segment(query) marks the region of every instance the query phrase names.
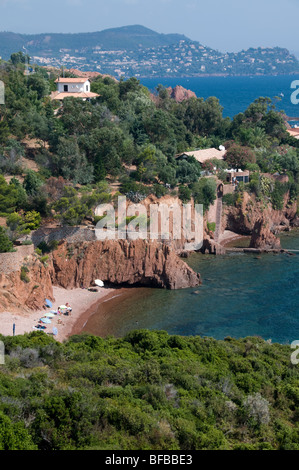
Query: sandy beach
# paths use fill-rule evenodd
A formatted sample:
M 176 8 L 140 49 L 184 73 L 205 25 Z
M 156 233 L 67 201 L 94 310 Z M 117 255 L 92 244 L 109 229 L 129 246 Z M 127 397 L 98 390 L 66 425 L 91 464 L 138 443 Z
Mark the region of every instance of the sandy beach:
M 51 324 L 47 325 L 43 331 L 47 333 L 52 333 L 55 326 L 58 332 L 56 339 L 61 342 L 65 340 L 70 336 L 74 334 L 78 334 L 85 330 L 85 325 L 97 334 L 104 336 L 110 333 L 111 327 L 117 320 L 117 315 L 110 315 L 114 310 L 119 311 L 115 306 L 121 301 L 137 293 L 136 289 L 120 288 L 97 288 L 98 292 L 92 292 L 85 289 L 78 288 L 70 290 L 54 286 L 53 291 L 55 300 L 51 308 L 46 308 L 31 312 L 25 311 L 21 314 L 6 312 L 0 312 L 0 334 L 7 335 L 13 335 L 13 324 L 15 324 L 15 335 L 21 335 L 28 332 L 37 331 L 35 327 L 46 312 L 57 309 L 60 305 L 64 305 L 68 302 L 72 309 L 71 314 L 67 316 L 63 315 L 55 315 L 51 320 Z M 245 237 L 229 231 L 224 231 L 219 241 L 224 246 L 237 239 Z M 98 309 L 101 304 L 101 316 L 94 316 Z
M 222 246 L 224 246 L 236 240 L 247 238 L 246 236 L 238 234 L 234 232 L 228 230 L 224 230 L 224 232 L 220 235 L 219 242 Z
M 15 336 L 34 331 L 39 331 L 34 328 L 45 313 L 51 310 L 56 310 L 60 305 L 64 305 L 68 302 L 72 309 L 71 315 L 56 315 L 51 319 L 52 323 L 46 326 L 45 333 L 53 333 L 53 327 L 56 327 L 58 332 L 56 339 L 61 342 L 72 334 L 80 332 L 84 325 L 90 315 L 95 312 L 100 302 L 107 298 L 115 293 L 115 289 L 109 288 L 98 288 L 98 292 L 91 292 L 86 289 L 76 288 L 78 289 L 67 290 L 60 287 L 53 287 L 53 292 L 55 299 L 52 307 L 30 312 L 25 312 L 21 315 L 8 312 L 0 312 L 0 334 L 11 336 L 13 335 L 13 324 L 15 324 Z

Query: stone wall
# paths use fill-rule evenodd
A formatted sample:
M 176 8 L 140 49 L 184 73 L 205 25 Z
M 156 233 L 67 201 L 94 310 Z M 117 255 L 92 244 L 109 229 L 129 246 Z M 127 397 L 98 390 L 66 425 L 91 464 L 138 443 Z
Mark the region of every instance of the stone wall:
M 94 228 L 81 227 L 79 226 L 73 227 L 67 227 L 46 228 L 41 228 L 33 232 L 29 235 L 23 238 L 26 239 L 31 239 L 36 248 L 43 240 L 47 243 L 54 241 L 58 241 L 64 240 L 70 243 L 74 243 L 88 241 L 92 241 L 96 240 L 95 232 Z
M 7 274 L 17 271 L 19 271 L 24 263 L 26 257 L 28 257 L 34 253 L 34 245 L 29 245 L 25 246 L 21 246 L 17 247 L 17 251 L 9 253 L 0 253 L 0 273 Z

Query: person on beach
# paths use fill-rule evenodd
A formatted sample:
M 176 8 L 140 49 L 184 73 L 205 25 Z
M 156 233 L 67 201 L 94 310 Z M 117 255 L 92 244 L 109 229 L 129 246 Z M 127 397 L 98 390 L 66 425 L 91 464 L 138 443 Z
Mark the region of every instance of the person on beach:
M 69 315 L 71 315 L 72 309 L 69 304 L 68 302 L 64 305 L 66 305 L 67 309 Z

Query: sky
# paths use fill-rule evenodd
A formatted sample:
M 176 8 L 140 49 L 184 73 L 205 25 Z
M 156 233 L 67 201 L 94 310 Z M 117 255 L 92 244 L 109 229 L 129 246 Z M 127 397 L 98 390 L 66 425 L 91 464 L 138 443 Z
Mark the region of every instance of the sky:
M 271 47 L 276 46 L 285 47 L 299 55 L 298 27 L 299 9 L 299 0 L 149 0 L 0 0 L 0 31 L 12 31 L 18 33 L 58 33 L 93 32 L 116 27 L 139 24 L 161 33 L 180 33 L 205 45 L 224 52 L 237 51 L 251 47 Z

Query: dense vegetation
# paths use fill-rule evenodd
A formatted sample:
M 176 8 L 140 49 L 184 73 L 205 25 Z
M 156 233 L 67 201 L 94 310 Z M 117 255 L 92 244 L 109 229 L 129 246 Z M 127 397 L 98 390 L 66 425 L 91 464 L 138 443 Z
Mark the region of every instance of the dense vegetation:
M 109 186 L 113 182 L 117 184 L 118 191 L 136 202 L 140 201 L 150 194 L 160 197 L 168 194 L 177 195 L 186 203 L 192 198 L 207 210 L 216 197 L 215 170 L 217 166 L 217 177 L 226 181 L 226 169 L 237 167 L 251 169 L 252 183 L 239 189 L 255 193 L 258 198 L 264 198 L 276 208 L 281 208 L 284 193 L 290 192 L 290 201 L 296 200 L 298 192 L 299 158 L 298 140 L 288 136 L 282 114 L 276 111 L 274 103 L 268 98 L 260 98 L 232 120 L 223 117 L 219 101 L 214 97 L 206 99 L 192 98 L 179 104 L 171 99 L 166 89 L 159 85 L 155 98 L 134 78 L 118 81 L 100 77 L 92 82 L 92 90 L 101 96 L 87 103 L 73 97 L 65 99 L 62 106 L 49 98 L 50 91 L 57 89 L 54 80 L 59 74 L 36 66 L 29 76 L 24 75 L 24 63 L 29 59 L 21 53 L 13 53 L 9 62 L 0 62 L 0 75 L 5 84 L 5 105 L 0 105 L 0 216 L 8 218 L 9 237 L 12 241 L 21 233 L 38 227 L 44 218 L 57 218 L 64 224 L 80 224 L 85 217 L 92 218 L 94 209 L 99 203 L 113 201 Z M 174 158 L 178 153 L 199 148 L 217 147 L 221 144 L 228 149 L 226 162 L 209 161 L 202 165 L 192 157 L 182 160 Z M 265 193 L 260 173 L 289 174 L 289 186 L 269 185 L 270 191 Z
M 0 338 L 5 342 L 6 364 L 0 367 L 0 449 L 42 449 L 46 450 L 65 449 L 162 449 L 166 450 L 229 449 L 272 449 L 299 450 L 298 403 L 299 369 L 290 360 L 292 349 L 286 345 L 271 344 L 255 336 L 240 340 L 230 338 L 220 341 L 208 338 L 172 336 L 163 331 L 155 332 L 141 330 L 130 333 L 122 339 L 94 337 L 90 335 L 74 336 L 62 345 L 40 331 L 21 336 Z

